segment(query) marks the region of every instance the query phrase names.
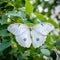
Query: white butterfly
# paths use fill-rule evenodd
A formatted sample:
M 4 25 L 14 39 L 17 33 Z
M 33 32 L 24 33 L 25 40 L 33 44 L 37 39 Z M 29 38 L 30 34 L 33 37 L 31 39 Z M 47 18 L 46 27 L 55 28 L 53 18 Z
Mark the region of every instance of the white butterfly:
M 29 48 L 32 42 L 33 47 L 36 48 L 41 46 L 46 40 L 47 34 L 54 29 L 54 26 L 52 24 L 48 23 L 41 23 L 36 25 L 32 27 L 29 27 L 24 24 L 17 23 L 13 24 L 12 24 L 8 26 L 8 31 L 14 34 L 17 42 L 20 44 L 18 45 L 22 45 L 21 46 Z

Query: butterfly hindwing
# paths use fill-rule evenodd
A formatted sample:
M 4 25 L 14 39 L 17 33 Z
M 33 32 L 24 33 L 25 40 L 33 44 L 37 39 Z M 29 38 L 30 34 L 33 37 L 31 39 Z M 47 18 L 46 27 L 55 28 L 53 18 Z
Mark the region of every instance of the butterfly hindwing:
M 30 30 L 29 32 L 28 30 L 23 33 L 23 34 L 16 36 L 16 40 L 21 46 L 29 48 L 31 44 L 30 32 Z
M 34 30 L 33 29 L 31 33 L 32 37 L 32 43 L 35 48 L 39 47 L 45 42 L 46 38 L 46 36 L 44 36 L 36 31 Z

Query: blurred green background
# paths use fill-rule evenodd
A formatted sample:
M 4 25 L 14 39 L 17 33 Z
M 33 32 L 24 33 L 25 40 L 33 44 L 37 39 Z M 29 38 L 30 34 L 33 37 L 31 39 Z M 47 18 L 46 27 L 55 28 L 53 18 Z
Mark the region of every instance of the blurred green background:
M 49 60 L 49 59 L 51 60 L 51 58 L 54 60 L 60 60 L 60 59 L 57 59 L 57 55 L 59 58 L 60 54 L 60 0 L 0 0 L 0 60 Z M 22 47 L 16 42 L 15 37 L 15 36 L 7 31 L 8 24 L 9 25 L 13 23 L 20 23 L 30 25 L 32 26 L 34 23 L 34 25 L 38 23 L 39 23 L 42 22 L 48 22 L 54 25 L 55 29 L 54 31 L 47 35 L 46 42 L 40 47 L 35 49 L 32 45 L 30 48 L 26 48 Z

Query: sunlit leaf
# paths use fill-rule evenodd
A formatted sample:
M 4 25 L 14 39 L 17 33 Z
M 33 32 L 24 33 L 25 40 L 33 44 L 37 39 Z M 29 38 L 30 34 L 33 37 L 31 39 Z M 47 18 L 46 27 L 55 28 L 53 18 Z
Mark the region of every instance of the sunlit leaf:
M 46 44 L 50 47 L 48 48 L 53 48 L 54 46 L 54 44 L 52 40 L 50 39 L 52 38 L 48 33 L 46 40 Z
M 31 3 L 30 4 L 29 0 L 25 0 L 25 1 L 26 13 L 31 14 L 33 11 L 33 7 Z
M 59 28 L 59 26 L 56 22 L 49 18 L 48 19 L 44 17 L 41 13 L 37 12 L 35 12 L 35 14 L 37 17 L 38 18 L 42 21 L 51 23 L 52 24 L 56 27 Z
M 38 55 L 34 57 L 34 60 L 45 60 L 43 57 L 43 56 Z

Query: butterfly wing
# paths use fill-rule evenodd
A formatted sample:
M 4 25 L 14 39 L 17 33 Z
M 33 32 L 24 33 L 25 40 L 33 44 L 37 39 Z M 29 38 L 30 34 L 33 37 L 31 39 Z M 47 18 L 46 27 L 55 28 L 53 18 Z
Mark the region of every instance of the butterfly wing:
M 26 30 L 28 31 L 26 31 L 21 35 L 16 36 L 16 40 L 21 46 L 29 48 L 31 44 L 30 32 L 31 31 Z
M 19 44 L 20 45 L 24 47 L 28 47 L 26 48 L 30 47 L 31 43 L 30 33 L 29 29 L 26 25 L 22 24 L 17 24 L 19 23 L 15 24 L 17 23 L 13 24 L 12 24 L 8 26 L 8 31 L 14 34 L 16 39 L 16 40 Z
M 32 28 L 32 33 L 31 31 L 32 39 L 32 43 L 35 48 L 36 48 L 42 45 L 46 40 L 46 35 L 55 28 L 54 27 L 52 24 L 48 23 L 41 23 L 43 24 L 38 24 L 33 27 Z
M 46 35 L 55 28 L 54 27 L 52 24 L 48 23 L 40 23 L 42 24 L 38 24 L 33 27 L 33 29 L 40 33 L 44 35 Z
M 35 48 L 40 47 L 46 40 L 46 36 L 43 35 L 38 32 L 37 32 L 34 30 L 33 29 L 31 33 L 32 37 L 32 43 Z
M 23 24 L 16 23 L 14 24 L 10 24 L 7 29 L 8 31 L 15 35 L 19 35 L 26 31 L 28 28 L 27 26 Z

